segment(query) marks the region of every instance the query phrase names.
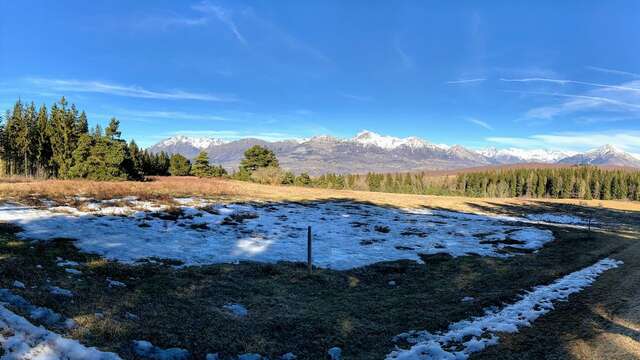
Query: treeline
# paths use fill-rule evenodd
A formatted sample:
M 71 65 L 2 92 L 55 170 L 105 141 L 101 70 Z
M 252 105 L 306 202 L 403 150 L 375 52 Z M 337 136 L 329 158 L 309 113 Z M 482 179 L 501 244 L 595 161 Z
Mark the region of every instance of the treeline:
M 604 200 L 617 199 L 640 200 L 640 171 L 607 170 L 591 166 L 574 166 L 574 167 L 554 169 L 521 169 L 499 170 L 462 174 L 457 179 L 457 188 L 460 193 L 467 196 L 484 197 L 518 197 L 551 198 L 598 199 Z
M 97 180 L 126 179 L 136 180 L 148 175 L 169 175 L 171 158 L 165 153 L 154 154 L 139 148 L 133 140 L 129 143 L 120 138 L 119 121 L 113 117 L 104 131 L 98 124 L 90 130 L 86 113 L 78 111 L 74 104 L 69 105 L 64 97 L 49 108 L 44 105 L 37 108 L 33 102 L 27 105 L 18 100 L 12 109 L 8 110 L 0 123 L 0 175 L 37 177 L 42 178 L 85 178 Z
M 312 179 L 309 185 L 314 187 L 327 188 L 430 195 L 455 195 L 475 197 L 515 197 L 548 198 L 601 199 L 603 200 L 617 199 L 640 200 L 640 171 L 608 170 L 592 166 L 574 166 L 572 167 L 550 169 L 546 168 L 512 169 L 502 169 L 445 176 L 433 176 L 423 173 L 371 173 L 360 175 L 325 174 Z
M 460 193 L 456 190 L 456 182 L 454 176 L 433 176 L 423 172 L 416 172 L 412 173 L 378 173 L 356 174 L 338 174 L 330 173 L 321 175 L 313 178 L 310 183 L 310 186 L 321 188 L 341 189 L 396 193 L 442 195 L 456 195 Z

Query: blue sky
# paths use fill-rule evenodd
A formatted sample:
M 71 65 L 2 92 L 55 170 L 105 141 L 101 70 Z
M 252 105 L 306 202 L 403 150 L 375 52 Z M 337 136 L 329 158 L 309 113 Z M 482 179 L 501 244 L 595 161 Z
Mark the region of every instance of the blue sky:
M 532 3 L 497 1 L 393 1 L 210 1 L 0 1 L 0 109 L 7 109 L 17 98 L 49 105 L 63 95 L 87 112 L 92 123 L 104 123 L 113 115 L 121 120 L 124 135 L 146 146 L 173 134 L 212 136 L 229 139 L 250 136 L 271 140 L 327 134 L 348 138 L 364 128 L 393 136 L 419 136 L 436 143 L 459 144 L 475 148 L 489 146 L 583 150 L 608 143 L 640 154 L 640 30 L 639 21 L 640 1 L 539 1 Z

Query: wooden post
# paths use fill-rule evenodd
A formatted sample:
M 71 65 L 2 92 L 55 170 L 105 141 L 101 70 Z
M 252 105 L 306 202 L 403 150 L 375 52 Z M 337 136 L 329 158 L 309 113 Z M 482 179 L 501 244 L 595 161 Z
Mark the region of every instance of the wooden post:
M 311 226 L 308 226 L 307 237 L 307 259 L 308 271 L 310 275 L 312 272 L 312 233 Z

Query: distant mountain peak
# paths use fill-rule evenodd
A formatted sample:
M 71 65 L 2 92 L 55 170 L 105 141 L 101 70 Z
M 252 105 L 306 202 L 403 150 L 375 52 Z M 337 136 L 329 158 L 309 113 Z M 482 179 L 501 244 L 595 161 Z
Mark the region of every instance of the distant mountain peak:
M 575 155 L 575 152 L 553 150 L 549 149 L 528 149 L 514 148 L 498 149 L 494 147 L 483 149 L 476 152 L 498 162 L 512 162 L 513 159 L 517 159 L 527 162 L 552 163 L 564 158 Z
M 565 163 L 588 164 L 597 165 L 614 165 L 619 166 L 640 167 L 640 159 L 610 144 L 607 144 L 594 149 L 561 160 L 558 162 Z
M 216 138 L 200 137 L 190 137 L 182 135 L 177 135 L 166 139 L 160 142 L 159 145 L 164 146 L 174 146 L 182 144 L 192 146 L 199 149 L 205 149 L 213 145 L 219 145 L 227 143 L 227 141 L 220 139 Z
M 402 146 L 406 146 L 412 148 L 419 148 L 429 146 L 429 143 L 423 139 L 416 137 L 401 138 L 379 134 L 368 130 L 363 130 L 350 140 L 352 141 L 367 146 L 376 146 L 388 150 L 395 149 Z
M 588 151 L 587 153 L 596 154 L 620 154 L 624 153 L 624 151 L 611 144 L 606 144 L 604 145 L 599 147 Z

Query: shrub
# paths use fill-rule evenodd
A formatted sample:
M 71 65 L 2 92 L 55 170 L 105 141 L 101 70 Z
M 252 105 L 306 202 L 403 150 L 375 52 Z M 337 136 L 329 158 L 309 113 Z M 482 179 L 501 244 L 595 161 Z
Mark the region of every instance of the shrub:
M 285 178 L 285 172 L 277 167 L 269 166 L 271 167 L 266 167 L 258 168 L 251 173 L 250 178 L 253 181 L 262 184 L 278 185 L 283 183 L 283 179 Z

